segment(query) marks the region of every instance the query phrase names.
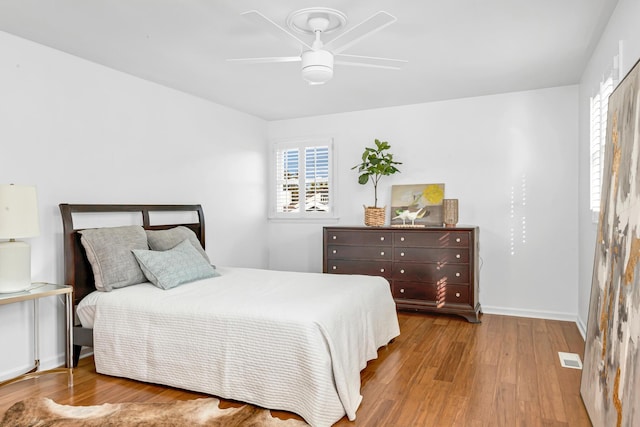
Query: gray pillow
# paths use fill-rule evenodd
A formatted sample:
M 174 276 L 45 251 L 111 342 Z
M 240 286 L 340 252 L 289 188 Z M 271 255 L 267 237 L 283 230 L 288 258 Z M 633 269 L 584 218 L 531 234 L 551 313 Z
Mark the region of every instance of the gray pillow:
M 165 230 L 146 230 L 148 243 L 151 250 L 160 251 L 165 251 L 173 248 L 186 239 L 193 245 L 209 264 L 211 263 L 209 258 L 200 243 L 194 231 L 184 226 L 179 226 Z
M 141 268 L 148 280 L 161 289 L 169 289 L 185 283 L 218 275 L 214 268 L 206 261 L 193 246 L 188 239 L 186 239 L 171 249 L 164 251 L 140 250 L 136 249 L 132 250 Z
M 146 281 L 145 277 L 131 251 L 133 249 L 147 249 L 147 238 L 143 228 L 139 226 L 124 226 L 122 227 L 114 227 L 80 230 L 81 242 L 84 248 L 93 271 L 96 289 L 106 291 L 144 282 Z

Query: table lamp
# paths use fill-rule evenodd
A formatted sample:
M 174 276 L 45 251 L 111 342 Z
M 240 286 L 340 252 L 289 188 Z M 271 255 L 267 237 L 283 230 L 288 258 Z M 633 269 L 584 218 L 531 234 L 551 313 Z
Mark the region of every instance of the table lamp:
M 36 190 L 34 186 L 7 184 L 0 184 L 0 239 L 9 239 L 9 241 L 0 242 L 0 293 L 8 293 L 24 291 L 31 286 L 31 267 L 30 244 L 16 239 L 33 237 L 39 235 L 38 211 Z

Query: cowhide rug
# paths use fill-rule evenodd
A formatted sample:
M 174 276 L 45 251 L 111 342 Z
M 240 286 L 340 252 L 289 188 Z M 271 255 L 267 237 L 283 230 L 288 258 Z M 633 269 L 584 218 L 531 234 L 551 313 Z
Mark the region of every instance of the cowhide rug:
M 48 398 L 31 398 L 16 403 L 8 409 L 0 423 L 1 427 L 117 427 L 207 427 L 236 426 L 261 427 L 299 427 L 308 425 L 301 421 L 292 419 L 282 420 L 271 416 L 270 411 L 250 405 L 234 408 L 222 409 L 218 408 L 219 400 L 215 398 L 206 398 L 168 403 L 130 403 L 106 404 L 95 406 L 75 406 L 61 405 Z

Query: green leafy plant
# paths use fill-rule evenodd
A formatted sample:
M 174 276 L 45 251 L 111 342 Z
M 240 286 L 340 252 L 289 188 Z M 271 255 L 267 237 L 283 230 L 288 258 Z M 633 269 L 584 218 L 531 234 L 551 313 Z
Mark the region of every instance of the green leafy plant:
M 388 142 L 375 139 L 376 148 L 366 147 L 362 155 L 362 162 L 352 167 L 352 170 L 358 168 L 359 175 L 358 180 L 359 184 L 364 185 L 371 181 L 374 187 L 374 207 L 377 207 L 377 187 L 380 179 L 384 176 L 388 176 L 400 172 L 396 165 L 403 164 L 393 160 L 393 154 L 389 153 L 390 146 Z

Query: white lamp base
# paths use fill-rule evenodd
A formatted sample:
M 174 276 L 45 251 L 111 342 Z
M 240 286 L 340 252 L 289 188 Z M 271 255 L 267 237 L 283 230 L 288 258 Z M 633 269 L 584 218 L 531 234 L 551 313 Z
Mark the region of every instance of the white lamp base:
M 30 246 L 28 243 L 20 241 L 10 241 L 8 242 L 0 242 L 0 293 L 10 293 L 23 291 L 27 289 L 31 286 L 31 275 Z

